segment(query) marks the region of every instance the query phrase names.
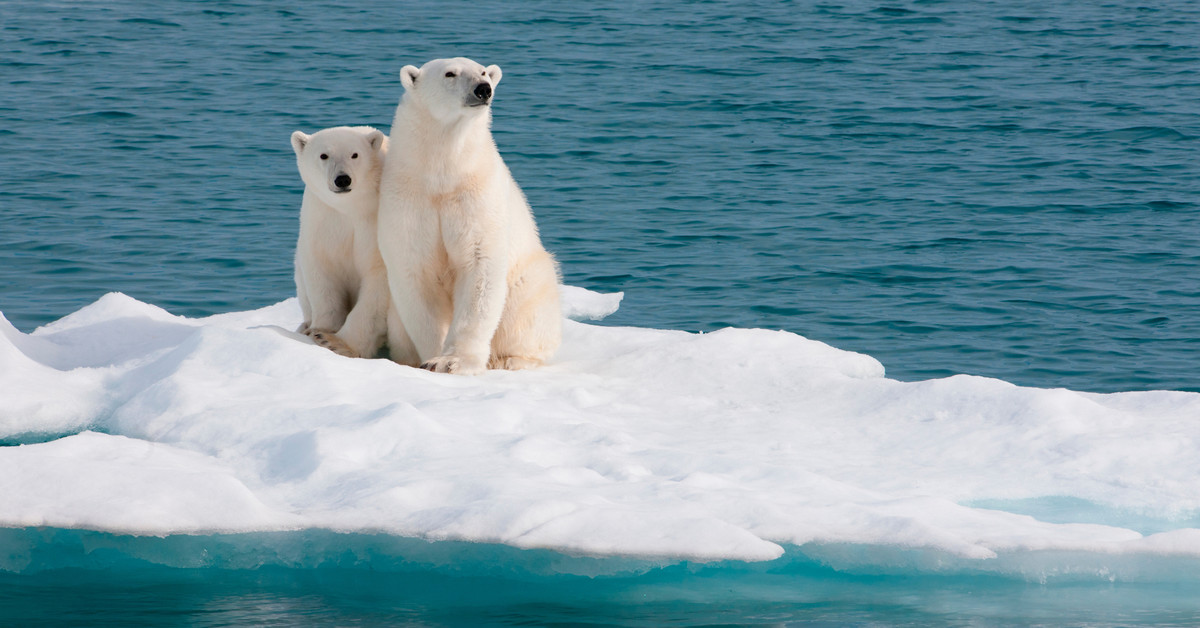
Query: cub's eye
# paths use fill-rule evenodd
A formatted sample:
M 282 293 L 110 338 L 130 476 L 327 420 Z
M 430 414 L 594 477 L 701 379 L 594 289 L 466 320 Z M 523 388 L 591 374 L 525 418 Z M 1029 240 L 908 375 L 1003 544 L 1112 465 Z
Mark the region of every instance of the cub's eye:
M 357 159 L 358 157 L 358 153 L 353 153 L 351 157 L 353 159 Z
M 454 78 L 456 75 L 456 73 L 452 71 L 449 71 L 445 73 L 445 77 L 450 78 Z
M 326 160 L 328 159 L 328 155 L 323 153 L 320 155 L 320 159 L 322 160 Z

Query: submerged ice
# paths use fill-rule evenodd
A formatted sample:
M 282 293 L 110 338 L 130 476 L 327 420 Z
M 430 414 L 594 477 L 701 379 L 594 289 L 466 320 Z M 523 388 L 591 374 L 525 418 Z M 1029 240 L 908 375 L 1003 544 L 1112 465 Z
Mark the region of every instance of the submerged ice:
M 733 329 L 704 334 L 566 322 L 562 350 L 544 369 L 466 377 L 429 373 L 384 361 L 344 359 L 292 333 L 301 316 L 294 299 L 254 311 L 189 320 L 117 293 L 27 335 L 0 319 L 0 442 L 0 528 L 65 528 L 142 538 L 175 535 L 256 535 L 300 531 L 431 541 L 463 541 L 552 550 L 573 556 L 665 561 L 769 561 L 794 548 L 836 567 L 872 570 L 898 560 L 924 570 L 955 569 L 1023 573 L 1034 563 L 1044 574 L 1082 568 L 1103 575 L 1138 558 L 1189 562 L 1200 557 L 1200 468 L 1195 463 L 1200 436 L 1200 394 L 1173 392 L 1097 394 L 1020 387 L 970 375 L 914 383 L 889 380 L 877 360 L 780 331 Z M 614 312 L 621 297 L 566 287 L 563 313 L 578 322 Z M 20 570 L 23 563 L 11 557 L 1 568 Z

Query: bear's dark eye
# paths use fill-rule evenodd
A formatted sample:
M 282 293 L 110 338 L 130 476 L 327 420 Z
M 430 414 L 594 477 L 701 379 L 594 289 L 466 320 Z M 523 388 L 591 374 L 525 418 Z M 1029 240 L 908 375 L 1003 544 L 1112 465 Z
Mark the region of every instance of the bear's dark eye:
M 328 159 L 328 155 L 323 153 L 320 155 L 320 159 L 322 160 L 326 160 Z
M 358 153 L 353 153 L 351 157 L 353 159 L 357 159 L 358 157 Z
M 449 78 L 453 78 L 456 76 L 456 72 L 450 71 L 445 73 L 445 77 Z

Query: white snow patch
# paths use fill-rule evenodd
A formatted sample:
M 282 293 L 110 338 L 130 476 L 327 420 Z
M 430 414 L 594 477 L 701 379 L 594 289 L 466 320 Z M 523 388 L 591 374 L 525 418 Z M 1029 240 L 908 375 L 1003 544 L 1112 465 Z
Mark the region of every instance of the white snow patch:
M 0 439 L 21 445 L 0 448 L 0 527 L 46 526 L 150 535 L 322 529 L 430 539 L 489 542 L 590 556 L 759 561 L 780 557 L 785 546 L 872 547 L 935 551 L 967 562 L 1046 552 L 1200 557 L 1200 530 L 1161 522 L 1194 520 L 1200 509 L 1200 395 L 1174 392 L 1095 394 L 1018 387 L 999 380 L 967 376 L 909 383 L 886 379 L 878 361 L 784 332 L 730 328 L 709 334 L 565 323 L 563 349 L 542 369 L 464 377 L 431 373 L 387 362 L 341 358 L 293 333 L 301 315 L 294 299 L 259 310 L 189 320 L 116 293 L 27 335 L 0 319 Z M 1053 522 L 964 504 L 1061 496 L 1157 520 L 1161 533 L 1149 535 L 1104 521 Z M 622 297 L 563 287 L 565 317 L 595 320 L 615 311 Z

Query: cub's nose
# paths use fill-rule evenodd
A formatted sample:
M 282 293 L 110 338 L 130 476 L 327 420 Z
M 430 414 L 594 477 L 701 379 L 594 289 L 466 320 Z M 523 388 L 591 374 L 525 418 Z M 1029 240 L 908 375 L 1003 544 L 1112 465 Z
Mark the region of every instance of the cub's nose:
M 475 87 L 473 91 L 474 95 L 479 99 L 486 102 L 492 95 L 492 87 L 487 83 L 481 83 Z
M 350 176 L 345 174 L 339 174 L 334 180 L 335 185 L 339 188 L 344 189 L 350 187 L 352 180 Z

